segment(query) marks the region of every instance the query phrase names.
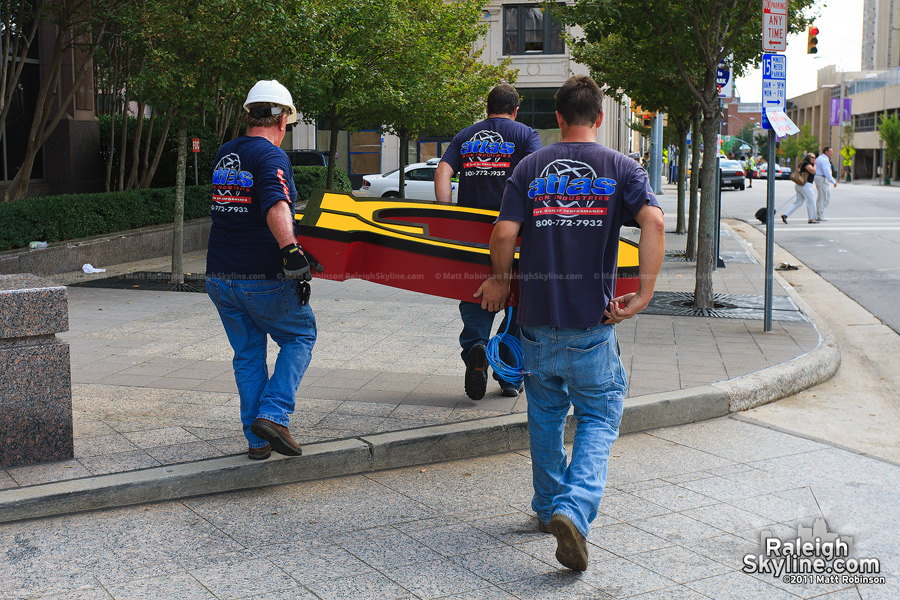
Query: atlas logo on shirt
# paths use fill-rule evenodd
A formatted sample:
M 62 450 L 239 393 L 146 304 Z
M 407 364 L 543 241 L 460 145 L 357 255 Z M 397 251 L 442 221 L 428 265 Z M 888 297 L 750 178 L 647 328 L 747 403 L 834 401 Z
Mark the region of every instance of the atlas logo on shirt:
M 607 214 L 607 207 L 593 206 L 596 202 L 607 201 L 609 196 L 615 193 L 616 181 L 605 177 L 598 177 L 596 171 L 586 163 L 570 159 L 557 159 L 545 166 L 540 175 L 530 183 L 527 194 L 536 204 L 533 210 L 534 215 L 553 215 L 564 218 L 580 216 L 594 216 Z
M 220 203 L 251 203 L 250 189 L 253 185 L 253 178 L 252 173 L 241 170 L 240 156 L 234 152 L 223 157 L 215 167 L 213 175 L 213 201 Z
M 463 157 L 463 168 L 493 169 L 510 167 L 510 157 L 515 151 L 515 144 L 511 142 L 506 142 L 498 132 L 487 130 L 482 130 L 475 133 L 469 141 L 462 144 L 460 152 Z

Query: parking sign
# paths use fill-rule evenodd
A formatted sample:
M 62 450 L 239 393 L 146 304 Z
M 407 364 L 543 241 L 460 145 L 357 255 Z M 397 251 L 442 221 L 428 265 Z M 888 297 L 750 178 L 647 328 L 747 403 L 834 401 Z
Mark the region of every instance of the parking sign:
M 787 12 L 788 4 L 787 0 L 763 0 L 763 16 L 762 20 L 763 28 L 763 41 L 762 48 L 763 52 L 783 52 L 786 48 L 787 22 Z
M 766 114 L 766 109 L 774 108 L 784 112 L 786 100 L 786 56 L 778 54 L 763 54 L 762 111 L 762 128 L 767 129 L 773 128 Z

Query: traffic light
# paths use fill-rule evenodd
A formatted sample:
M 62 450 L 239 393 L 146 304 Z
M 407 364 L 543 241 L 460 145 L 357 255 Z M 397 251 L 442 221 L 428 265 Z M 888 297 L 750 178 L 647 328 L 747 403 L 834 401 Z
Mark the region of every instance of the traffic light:
M 652 123 L 652 113 L 646 112 L 648 113 L 643 113 L 642 118 L 642 123 L 644 127 L 651 127 Z
M 819 28 L 815 26 L 811 26 L 808 31 L 808 37 L 807 54 L 817 54 L 817 37 L 819 33 Z

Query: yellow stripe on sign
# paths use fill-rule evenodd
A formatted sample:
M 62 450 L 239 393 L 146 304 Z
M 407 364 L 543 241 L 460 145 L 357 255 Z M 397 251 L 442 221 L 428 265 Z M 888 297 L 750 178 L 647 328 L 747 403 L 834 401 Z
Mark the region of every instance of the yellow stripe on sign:
M 462 249 L 477 254 L 489 254 L 488 239 L 483 240 L 483 247 L 437 239 L 426 235 L 424 226 L 419 225 L 409 225 L 398 222 L 376 221 L 375 213 L 389 209 L 412 208 L 426 210 L 433 209 L 437 217 L 453 219 L 455 214 L 482 215 L 493 221 L 497 216 L 499 211 L 493 211 L 427 202 L 386 199 L 369 199 L 361 200 L 349 194 L 325 192 L 321 196 L 310 198 L 305 214 L 309 214 L 316 228 L 345 232 L 369 232 L 383 236 L 414 241 L 427 246 L 454 249 Z M 638 249 L 635 243 L 619 238 L 617 267 L 622 268 L 638 266 Z M 294 217 L 303 225 L 304 214 L 298 214 Z

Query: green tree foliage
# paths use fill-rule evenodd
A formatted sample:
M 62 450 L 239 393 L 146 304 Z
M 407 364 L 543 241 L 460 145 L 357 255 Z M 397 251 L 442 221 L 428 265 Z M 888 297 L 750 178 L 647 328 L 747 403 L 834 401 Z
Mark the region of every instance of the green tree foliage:
M 587 31 L 600 22 L 607 29 L 631 40 L 642 39 L 644 48 L 654 45 L 670 58 L 667 63 L 681 78 L 680 85 L 688 89 L 700 107 L 702 114 L 701 130 L 705 144 L 702 170 L 704 181 L 700 206 L 698 248 L 694 307 L 711 308 L 713 304 L 712 272 L 715 258 L 713 254 L 714 240 L 718 225 L 715 221 L 715 153 L 708 150 L 714 148 L 722 113 L 718 99 L 717 68 L 728 58 L 735 78 L 749 67 L 760 62 L 762 54 L 762 3 L 730 0 L 588 0 L 578 3 L 579 16 L 575 22 Z M 809 20 L 804 13 L 814 0 L 789 0 L 787 33 L 795 33 L 804 29 Z M 644 74 L 651 80 L 655 77 L 656 71 L 648 71 Z
M 807 123 L 800 127 L 801 131 L 795 135 L 786 137 L 780 141 L 779 149 L 779 153 L 785 163 L 789 161 L 791 165 L 797 165 L 804 155 L 810 152 L 816 154 L 820 151 L 819 138 L 811 133 L 811 125 Z
M 330 130 L 328 187 L 332 186 L 339 131 L 381 126 L 375 118 L 376 107 L 390 103 L 393 93 L 386 74 L 394 69 L 393 62 L 401 45 L 405 44 L 404 33 L 409 24 L 403 21 L 405 1 L 399 0 L 307 0 L 291 6 L 295 22 L 302 25 L 292 30 L 290 53 L 297 67 L 283 83 L 292 91 L 298 110 L 310 121 L 320 117 L 327 121 Z
M 282 4 L 250 0 L 146 0 L 138 16 L 138 37 L 135 43 L 141 47 L 143 66 L 135 81 L 139 97 L 156 106 L 168 106 L 170 114 L 177 113 L 177 131 L 176 192 L 173 242 L 172 283 L 177 286 L 183 285 L 183 219 L 188 137 L 188 116 L 215 113 L 224 104 L 239 104 L 255 80 L 277 78 L 295 67 L 283 44 L 291 32 L 288 27 L 300 27 Z
M 482 21 L 483 0 L 470 0 L 448 3 L 443 0 L 423 0 L 402 5 L 404 34 L 403 42 L 396 45 L 396 54 L 384 69 L 387 93 L 379 96 L 381 103 L 371 106 L 369 118 L 382 124 L 385 130 L 400 137 L 400 197 L 405 197 L 404 177 L 408 154 L 408 141 L 422 134 L 451 135 L 474 122 L 483 114 L 488 93 L 496 85 L 502 82 L 514 83 L 517 73 L 508 69 L 509 59 L 496 66 L 483 63 L 475 44 L 487 33 L 487 24 Z
M 900 159 L 900 120 L 896 114 L 888 116 L 886 111 L 882 116 L 878 129 L 879 137 L 884 143 L 884 148 L 886 159 L 889 163 Z
M 678 138 L 672 142 L 678 145 L 679 155 L 687 158 L 687 136 L 690 130 L 692 110 L 696 102 L 689 90 L 683 85 L 681 76 L 673 66 L 670 53 L 655 40 L 632 29 L 641 27 L 632 19 L 624 29 L 625 14 L 617 12 L 615 3 L 604 2 L 598 3 L 582 2 L 569 6 L 554 6 L 560 20 L 569 24 L 582 26 L 582 34 L 568 39 L 574 60 L 588 66 L 594 79 L 607 87 L 607 94 L 621 102 L 627 97 L 645 110 L 667 113 L 670 125 Z M 686 160 L 681 160 L 678 181 L 678 191 L 676 233 L 685 233 L 685 202 Z M 685 66 L 695 79 L 701 74 L 700 63 Z M 643 135 L 649 135 L 649 130 L 638 123 L 631 126 Z
M 757 153 L 764 158 L 768 156 L 768 137 L 767 133 L 762 133 L 755 136 L 757 147 Z

